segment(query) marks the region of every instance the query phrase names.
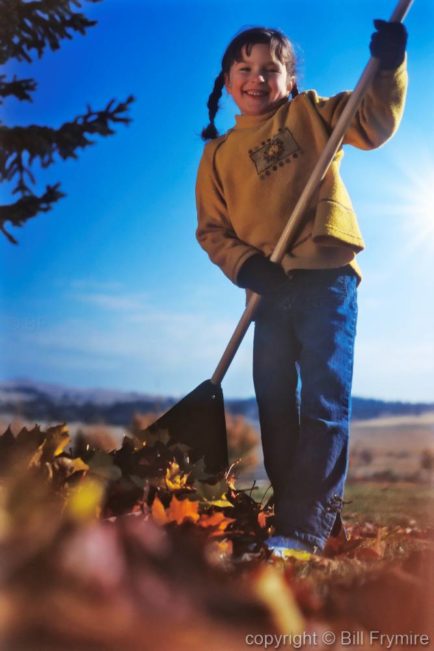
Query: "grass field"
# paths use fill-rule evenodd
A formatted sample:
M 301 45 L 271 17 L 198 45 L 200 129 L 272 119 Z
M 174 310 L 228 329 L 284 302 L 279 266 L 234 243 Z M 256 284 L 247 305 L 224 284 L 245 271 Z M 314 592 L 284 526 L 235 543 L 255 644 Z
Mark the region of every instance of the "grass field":
M 357 421 L 353 421 L 351 425 L 350 450 L 350 479 L 374 479 L 385 474 L 394 479 L 405 480 L 410 478 L 427 479 L 428 473 L 422 470 L 422 457 L 427 454 L 434 459 L 434 413 L 428 412 L 420 415 L 404 416 L 384 416 L 380 418 Z
M 400 482 L 349 481 L 346 486 L 345 495 L 345 506 L 342 514 L 345 521 L 349 523 L 360 521 L 368 521 L 386 526 L 401 525 L 405 526 L 409 525 L 424 528 L 434 528 L 434 485 Z M 273 494 L 268 483 L 260 481 L 251 493 L 257 501 L 266 500 Z M 246 489 L 251 487 L 252 483 L 240 483 L 240 488 Z
M 345 500 L 352 502 L 345 505 L 343 515 L 346 520 L 363 519 L 386 525 L 407 524 L 414 520 L 417 526 L 422 528 L 429 527 L 434 527 L 434 486 L 404 483 L 348 482 L 345 493 Z

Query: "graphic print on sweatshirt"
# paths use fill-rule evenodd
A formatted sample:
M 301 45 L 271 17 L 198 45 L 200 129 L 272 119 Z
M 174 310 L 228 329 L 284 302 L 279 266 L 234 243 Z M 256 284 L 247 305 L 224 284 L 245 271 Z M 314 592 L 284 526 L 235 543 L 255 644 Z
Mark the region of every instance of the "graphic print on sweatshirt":
M 261 179 L 264 179 L 280 167 L 294 159 L 301 153 L 301 149 L 295 140 L 290 130 L 286 128 L 280 128 L 277 134 L 271 138 L 264 141 L 257 148 L 249 150 L 249 154 L 256 167 L 256 170 Z

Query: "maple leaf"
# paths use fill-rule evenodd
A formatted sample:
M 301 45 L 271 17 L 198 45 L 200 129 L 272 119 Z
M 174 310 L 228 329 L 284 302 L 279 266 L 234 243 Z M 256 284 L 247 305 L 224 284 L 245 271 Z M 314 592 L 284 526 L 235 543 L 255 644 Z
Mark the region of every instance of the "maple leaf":
M 224 531 L 233 522 L 235 522 L 235 519 L 226 517 L 222 512 L 215 512 L 210 515 L 206 514 L 202 514 L 197 524 L 202 527 L 205 528 L 213 527 L 216 530 L 210 535 L 214 536 L 218 535 Z
M 78 472 L 86 472 L 89 470 L 89 466 L 79 457 L 74 458 L 70 458 L 65 456 L 59 456 L 55 461 L 55 465 L 56 469 L 60 469 L 63 471 L 65 479 L 66 479 Z
M 154 521 L 161 525 L 171 522 L 176 522 L 177 524 L 181 524 L 189 520 L 195 523 L 199 520 L 200 516 L 198 512 L 199 506 L 199 502 L 194 502 L 188 499 L 180 500 L 174 495 L 172 495 L 168 508 L 166 509 L 157 495 L 153 501 L 151 509 L 151 514 Z
M 45 445 L 45 455 L 50 456 L 57 457 L 63 452 L 66 446 L 69 442 L 70 438 L 66 424 L 62 424 L 57 426 L 53 427 L 47 429 L 47 433 Z
M 46 436 L 46 433 L 42 431 L 38 425 L 35 425 L 30 431 L 24 426 L 17 435 L 15 441 L 16 445 L 21 448 L 32 449 L 34 450 L 40 446 L 43 442 Z M 5 434 L 9 433 L 9 427 L 8 430 Z
M 166 485 L 169 490 L 178 490 L 186 487 L 188 480 L 188 474 L 181 473 L 179 464 L 173 461 L 169 465 L 166 471 L 165 476 L 165 481 Z
M 0 471 L 2 474 L 7 471 L 10 464 L 13 458 L 14 450 L 16 446 L 16 440 L 10 427 L 10 425 L 1 436 L 0 439 Z
M 69 455 L 64 450 L 70 439 L 66 426 L 62 424 L 47 429 L 44 433 L 38 425 L 30 430 L 22 428 L 15 438 L 9 428 L 0 439 L 0 450 L 2 462 L 0 472 L 4 469 L 9 473 L 33 473 L 45 481 L 54 482 L 56 489 L 61 489 L 66 479 L 79 470 L 84 470 L 88 467 L 83 465 L 82 459 L 71 460 Z
M 195 522 L 199 521 L 199 515 L 198 510 L 199 506 L 199 502 L 186 499 L 182 500 L 178 500 L 174 494 L 167 510 L 167 515 L 170 521 L 175 521 L 178 525 L 188 520 Z
M 151 511 L 152 518 L 157 524 L 162 525 L 166 524 L 169 521 L 165 510 L 164 506 L 158 496 L 156 496 L 153 501 Z

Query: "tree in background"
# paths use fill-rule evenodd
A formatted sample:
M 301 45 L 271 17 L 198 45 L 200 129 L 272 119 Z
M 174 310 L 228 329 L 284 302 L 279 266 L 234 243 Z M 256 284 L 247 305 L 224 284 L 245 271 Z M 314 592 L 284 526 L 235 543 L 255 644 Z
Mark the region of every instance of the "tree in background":
M 57 128 L 45 126 L 8 127 L 0 121 L 0 180 L 16 183 L 12 192 L 20 198 L 12 204 L 0 205 L 0 229 L 11 243 L 17 244 L 17 240 L 5 229 L 5 223 L 9 222 L 15 227 L 21 227 L 27 220 L 51 209 L 54 203 L 64 196 L 59 183 L 47 185 L 45 191 L 38 196 L 30 188 L 36 181 L 31 169 L 37 161 L 43 169 L 54 163 L 56 154 L 62 159 L 77 158 L 77 150 L 94 143 L 88 136 L 94 134 L 105 136 L 114 134 L 111 123 L 128 123 L 132 120 L 125 116 L 133 97 L 129 96 L 124 102 L 109 101 L 104 110 L 94 111 L 89 105 L 85 114 L 79 116 Z M 82 0 L 0 0 L 0 65 L 12 59 L 31 63 L 34 52 L 40 58 L 48 46 L 53 51 L 59 49 L 61 40 L 66 38 L 71 39 L 76 32 L 84 35 L 89 27 L 95 25 L 96 21 L 90 20 L 77 10 L 82 7 Z M 32 79 L 7 78 L 3 73 L 0 77 L 0 106 L 9 95 L 21 101 L 32 101 L 32 95 L 38 84 Z M 101 0 L 86 0 L 95 3 Z

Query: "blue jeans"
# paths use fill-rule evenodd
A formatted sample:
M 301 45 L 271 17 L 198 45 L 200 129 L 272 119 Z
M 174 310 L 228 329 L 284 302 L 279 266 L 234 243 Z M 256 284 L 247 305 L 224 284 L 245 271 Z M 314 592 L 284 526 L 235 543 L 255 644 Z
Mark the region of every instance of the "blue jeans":
M 265 467 L 274 492 L 276 534 L 295 538 L 323 549 L 342 504 L 344 486 L 348 468 L 349 423 L 351 408 L 351 392 L 354 344 L 357 316 L 357 277 L 349 266 L 337 269 L 315 270 L 294 270 L 282 290 L 271 296 L 263 297 L 255 317 L 253 376 L 258 405 Z

